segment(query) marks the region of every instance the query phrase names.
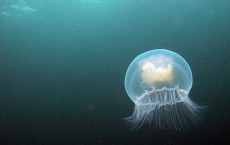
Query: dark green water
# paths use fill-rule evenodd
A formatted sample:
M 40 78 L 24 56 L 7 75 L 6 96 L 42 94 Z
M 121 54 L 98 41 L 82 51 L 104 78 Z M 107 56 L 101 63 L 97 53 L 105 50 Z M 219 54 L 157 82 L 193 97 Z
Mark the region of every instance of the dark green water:
M 74 144 L 78 145 L 83 144 L 115 145 L 128 144 L 160 144 L 164 145 L 179 144 L 225 144 L 229 143 L 230 129 L 230 76 L 230 1 L 226 0 L 65 0 L 35 0 L 31 1 L 3 0 L 0 3 L 0 131 L 0 145 L 7 145 L 12 144 L 17 145 L 24 144 L 37 145 Z M 155 48 L 166 48 L 176 52 L 185 58 L 190 65 L 193 73 L 194 81 L 193 87 L 190 93 L 190 98 L 199 104 L 208 106 L 199 127 L 181 131 L 173 131 L 168 129 L 157 130 L 151 125 L 146 125 L 137 131 L 131 131 L 123 118 L 129 116 L 133 111 L 134 104 L 127 95 L 124 88 L 124 78 L 127 67 L 134 58 L 141 53 Z

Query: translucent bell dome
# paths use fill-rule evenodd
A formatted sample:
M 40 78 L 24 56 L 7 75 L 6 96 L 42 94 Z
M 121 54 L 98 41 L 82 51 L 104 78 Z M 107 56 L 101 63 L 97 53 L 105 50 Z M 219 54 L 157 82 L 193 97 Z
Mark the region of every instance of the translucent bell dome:
M 192 72 L 187 62 L 181 56 L 174 52 L 164 49 L 155 49 L 157 50 L 152 50 L 139 55 L 132 61 L 127 70 L 125 77 L 125 87 L 126 91 L 130 98 L 134 101 L 146 91 L 152 90 L 152 88 L 158 89 L 167 88 L 173 88 L 177 87 L 189 93 L 191 89 L 193 81 Z

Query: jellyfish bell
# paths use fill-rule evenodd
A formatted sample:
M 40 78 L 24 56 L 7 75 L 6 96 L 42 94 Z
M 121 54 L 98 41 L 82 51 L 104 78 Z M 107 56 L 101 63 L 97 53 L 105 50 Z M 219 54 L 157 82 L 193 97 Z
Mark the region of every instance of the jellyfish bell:
M 125 88 L 128 95 L 135 105 L 134 111 L 131 116 L 126 118 L 127 121 L 131 123 L 132 127 L 135 128 L 141 127 L 144 123 L 148 122 L 149 123 L 154 122 L 156 128 L 166 128 L 181 129 L 190 127 L 192 125 L 198 125 L 198 121 L 200 120 L 200 113 L 203 107 L 199 106 L 192 101 L 188 96 L 190 91 L 192 87 L 193 80 L 192 76 L 192 72 L 187 62 L 181 56 L 174 52 L 164 49 L 155 49 L 157 50 L 152 50 L 139 55 L 132 61 L 127 70 L 125 77 Z

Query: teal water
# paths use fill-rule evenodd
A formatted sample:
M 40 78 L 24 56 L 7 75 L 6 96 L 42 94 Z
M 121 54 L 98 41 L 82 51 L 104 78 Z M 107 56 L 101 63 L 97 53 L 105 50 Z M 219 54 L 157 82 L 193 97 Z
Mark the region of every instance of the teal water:
M 226 0 L 129 0 L 70 0 L 66 1 L 58 0 L 1 0 L 0 5 L 0 139 L 0 144 L 43 144 L 133 144 L 225 144 L 229 143 L 230 116 L 229 97 L 230 75 L 230 1 Z M 146 125 L 139 130 L 132 132 L 127 123 L 123 119 L 132 113 L 134 105 L 126 93 L 124 86 L 124 79 L 126 70 L 131 61 L 138 55 L 149 50 L 158 48 L 166 48 L 183 56 L 189 64 L 193 73 L 193 86 L 190 93 L 190 98 L 198 104 L 208 106 L 199 127 L 181 131 L 163 130 L 157 130 L 151 125 Z

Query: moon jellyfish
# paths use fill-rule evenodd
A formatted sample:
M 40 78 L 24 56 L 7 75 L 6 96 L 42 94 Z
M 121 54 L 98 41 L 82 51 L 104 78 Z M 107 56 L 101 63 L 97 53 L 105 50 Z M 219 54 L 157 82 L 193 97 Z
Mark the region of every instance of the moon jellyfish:
M 192 72 L 187 62 L 181 56 L 174 52 L 164 49 L 155 49 L 157 50 L 152 50 L 139 55 L 132 61 L 127 70 L 125 77 L 125 88 L 128 95 L 135 105 L 134 111 L 132 115 L 125 119 L 131 124 L 133 128 L 137 128 L 141 127 L 145 123 L 149 123 L 154 122 L 156 128 L 170 128 L 177 129 L 188 128 L 192 125 L 198 125 L 198 121 L 200 120 L 200 112 L 202 107 L 194 103 L 188 96 L 191 89 L 193 81 Z

